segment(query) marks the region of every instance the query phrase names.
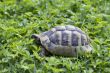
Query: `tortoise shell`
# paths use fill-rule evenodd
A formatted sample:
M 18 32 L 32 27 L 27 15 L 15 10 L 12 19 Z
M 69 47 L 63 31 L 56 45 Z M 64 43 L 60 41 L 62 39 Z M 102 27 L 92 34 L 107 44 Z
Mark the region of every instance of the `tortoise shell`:
M 79 28 L 71 25 L 67 25 L 65 26 L 57 26 L 48 31 L 44 32 L 40 34 L 40 39 L 41 43 L 46 49 L 48 51 L 53 54 L 57 55 L 70 56 L 76 56 L 77 53 L 81 53 L 80 54 L 85 52 L 89 52 L 92 51 L 92 47 L 90 46 L 90 42 L 89 37 Z

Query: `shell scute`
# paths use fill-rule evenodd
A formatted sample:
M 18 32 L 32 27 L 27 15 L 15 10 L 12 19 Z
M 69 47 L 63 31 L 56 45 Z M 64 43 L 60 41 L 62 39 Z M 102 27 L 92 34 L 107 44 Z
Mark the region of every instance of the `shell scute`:
M 70 44 L 71 40 L 70 37 L 71 39 L 71 31 L 65 30 L 66 31 L 61 31 L 61 37 L 62 35 L 61 40 L 61 45 L 64 46 L 68 46 Z
M 72 32 L 72 43 L 71 41 L 72 46 L 78 46 L 78 37 L 76 33 Z
M 67 25 L 65 26 L 66 30 L 75 31 L 77 29 L 73 26 L 71 25 Z
M 60 44 L 60 38 L 59 37 L 61 36 L 60 32 L 56 31 L 58 32 L 56 32 L 50 36 L 49 37 L 50 41 L 56 45 Z
M 66 30 L 65 26 L 57 26 L 55 27 L 56 31 L 62 31 Z

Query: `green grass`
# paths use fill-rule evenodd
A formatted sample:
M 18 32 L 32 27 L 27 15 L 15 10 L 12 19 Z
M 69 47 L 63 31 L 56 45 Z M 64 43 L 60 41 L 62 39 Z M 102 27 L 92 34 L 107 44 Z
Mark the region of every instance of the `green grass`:
M 3 2 L 0 2 L 0 73 L 110 73 L 110 0 L 3 0 Z M 57 25 L 67 25 L 67 24 L 76 26 L 80 28 L 88 34 L 92 40 L 91 44 L 93 45 L 94 49 L 94 50 L 93 54 L 88 55 L 77 59 L 78 58 L 72 57 L 74 58 L 60 57 L 56 56 L 46 57 L 41 57 L 37 54 L 40 50 L 40 48 L 34 44 L 32 39 L 29 37 L 34 33 L 38 34 L 47 30 L 48 30 Z

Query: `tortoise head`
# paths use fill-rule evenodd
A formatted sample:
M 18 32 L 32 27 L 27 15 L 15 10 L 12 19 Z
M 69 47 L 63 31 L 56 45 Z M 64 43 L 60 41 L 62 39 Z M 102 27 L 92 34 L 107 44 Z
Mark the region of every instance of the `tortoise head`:
M 38 45 L 41 45 L 40 36 L 37 34 L 32 34 L 31 38 L 32 38 L 36 41 L 34 42 Z

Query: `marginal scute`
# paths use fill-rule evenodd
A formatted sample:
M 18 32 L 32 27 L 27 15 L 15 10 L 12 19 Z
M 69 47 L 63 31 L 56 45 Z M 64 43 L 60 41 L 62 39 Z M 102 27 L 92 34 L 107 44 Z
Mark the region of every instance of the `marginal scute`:
M 81 46 L 82 52 L 83 53 L 84 52 L 88 52 L 92 51 L 92 49 L 91 45 L 84 45 L 86 46 Z
M 63 49 L 61 45 L 56 45 L 58 46 L 54 47 L 56 49 L 51 50 L 52 53 L 58 55 L 62 55 L 63 53 L 63 56 L 76 56 L 76 50 L 75 52 L 76 48 L 77 47 L 70 46 L 72 47 L 67 46 L 63 46 Z

